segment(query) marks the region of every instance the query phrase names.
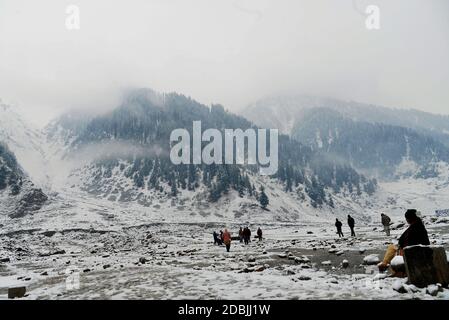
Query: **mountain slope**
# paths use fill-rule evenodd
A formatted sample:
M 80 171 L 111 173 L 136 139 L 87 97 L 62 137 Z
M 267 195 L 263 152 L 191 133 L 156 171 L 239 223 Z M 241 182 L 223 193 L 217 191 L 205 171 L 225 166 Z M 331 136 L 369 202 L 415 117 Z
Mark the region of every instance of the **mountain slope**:
M 182 95 L 176 94 L 159 94 L 147 89 L 141 89 L 131 93 L 120 106 L 105 114 L 91 118 L 72 118 L 67 128 L 64 121 L 55 121 L 46 130 L 56 140 L 65 140 L 65 159 L 80 164 L 80 168 L 73 170 L 70 179 L 71 184 L 99 197 L 121 202 L 135 201 L 145 206 L 152 206 L 156 200 L 181 199 L 186 196 L 199 207 L 217 202 L 235 191 L 241 199 L 245 198 L 255 203 L 260 192 L 259 188 L 266 186 L 258 176 L 256 165 L 173 165 L 168 157 L 170 145 L 169 138 L 173 129 L 184 128 L 191 132 L 193 121 L 200 120 L 203 130 L 210 128 L 246 129 L 254 127 L 252 123 L 243 118 L 227 112 L 219 105 L 214 105 L 210 108 Z M 325 205 L 330 207 L 334 205 L 334 197 L 345 190 L 359 197 L 364 192 L 373 193 L 376 187 L 376 182 L 361 175 L 349 166 L 317 155 L 309 148 L 282 134 L 279 138 L 279 169 L 277 174 L 271 177 L 283 192 L 295 194 L 299 202 L 306 202 L 315 207 Z
M 30 176 L 34 183 L 44 188 L 48 188 L 50 182 L 50 178 L 48 172 L 46 143 L 44 134 L 40 130 L 35 128 L 24 120 L 11 106 L 5 104 L 0 101 L 0 140 L 7 144 L 16 157 L 26 174 Z
M 30 180 L 24 173 L 18 163 L 14 155 L 5 144 L 0 142 L 0 197 L 1 201 L 0 210 L 0 215 L 2 216 L 6 214 L 13 218 L 18 218 L 40 209 L 44 203 L 48 200 L 47 196 L 43 193 L 41 189 L 35 188 L 33 184 Z
M 411 176 L 432 178 L 437 174 L 436 163 L 441 162 L 449 163 L 449 136 L 446 129 L 449 125 L 448 117 L 429 114 L 413 110 L 398 110 L 331 99 L 302 96 L 278 97 L 262 100 L 250 106 L 243 113 L 258 124 L 273 128 L 285 122 L 280 120 L 286 118 L 290 119 L 287 126 L 281 126 L 282 130 L 289 133 L 293 138 L 320 153 L 350 164 L 366 173 L 382 178 L 403 177 Z

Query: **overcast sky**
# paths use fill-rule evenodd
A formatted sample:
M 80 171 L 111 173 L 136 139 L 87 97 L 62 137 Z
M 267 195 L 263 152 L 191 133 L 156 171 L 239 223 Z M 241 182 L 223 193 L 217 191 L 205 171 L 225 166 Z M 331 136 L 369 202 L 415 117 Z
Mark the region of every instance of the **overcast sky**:
M 174 91 L 186 94 L 205 104 L 220 103 L 230 110 L 236 110 L 260 98 L 280 94 L 304 94 L 319 95 L 397 107 L 409 107 L 431 112 L 449 114 L 449 0 L 370 0 L 366 1 L 346 0 L 141 0 L 111 1 L 89 0 L 84 1 L 44 0 L 37 1 L 0 0 L 0 99 L 25 107 L 30 118 L 41 123 L 68 108 L 102 108 L 115 105 L 124 89 L 135 87 L 149 87 L 161 92 Z M 372 3 L 380 8 L 380 30 L 368 30 L 365 25 L 365 8 Z M 66 9 L 72 3 L 80 8 L 80 30 L 66 29 Z

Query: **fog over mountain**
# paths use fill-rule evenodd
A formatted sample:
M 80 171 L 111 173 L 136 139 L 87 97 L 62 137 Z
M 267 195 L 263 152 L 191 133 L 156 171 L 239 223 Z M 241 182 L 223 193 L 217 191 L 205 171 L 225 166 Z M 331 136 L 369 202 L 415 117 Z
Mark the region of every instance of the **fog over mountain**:
M 332 97 L 401 108 L 415 108 L 436 113 L 448 113 L 449 97 L 448 83 L 449 65 L 449 3 L 444 0 L 425 1 L 413 0 L 387 1 L 342 0 L 337 2 L 329 0 L 271 0 L 193 1 L 132 0 L 128 2 L 94 1 L 80 0 L 75 3 L 80 9 L 80 30 L 67 30 L 65 25 L 67 2 L 52 0 L 35 2 L 6 0 L 0 2 L 0 96 L 5 102 L 25 108 L 31 120 L 42 125 L 68 109 L 104 109 L 118 104 L 124 91 L 134 87 L 150 87 L 161 92 L 180 91 L 206 104 L 220 103 L 234 111 L 262 97 L 276 94 L 297 93 Z M 377 5 L 380 10 L 380 30 L 370 30 L 365 27 L 367 5 Z

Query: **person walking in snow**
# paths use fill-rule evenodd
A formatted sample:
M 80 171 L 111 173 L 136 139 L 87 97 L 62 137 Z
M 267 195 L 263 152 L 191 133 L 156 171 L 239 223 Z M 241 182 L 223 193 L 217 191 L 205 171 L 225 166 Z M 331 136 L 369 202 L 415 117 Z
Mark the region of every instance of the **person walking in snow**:
M 342 232 L 342 224 L 337 218 L 336 221 L 335 225 L 337 229 L 337 233 L 339 236 L 340 237 L 344 237 L 343 233 Z
M 390 217 L 382 213 L 381 216 L 381 221 L 384 228 L 384 230 L 387 236 L 390 236 L 390 227 L 391 221 Z
M 223 235 L 223 241 L 226 247 L 226 251 L 228 252 L 230 251 L 231 241 L 232 240 L 230 232 L 226 229 L 225 228 Z
M 215 230 L 213 233 L 214 242 L 214 246 L 215 244 L 219 245 L 222 245 L 222 241 L 217 232 Z
M 349 214 L 348 217 L 348 225 L 350 228 L 351 232 L 351 236 L 354 236 L 355 238 L 356 235 L 354 231 L 355 221 Z
M 242 227 L 240 227 L 239 234 L 239 239 L 241 244 L 243 241 L 243 236 L 244 238 L 243 231 Z
M 257 231 L 257 235 L 259 239 L 260 242 L 262 239 L 262 231 L 260 227 L 259 227 Z

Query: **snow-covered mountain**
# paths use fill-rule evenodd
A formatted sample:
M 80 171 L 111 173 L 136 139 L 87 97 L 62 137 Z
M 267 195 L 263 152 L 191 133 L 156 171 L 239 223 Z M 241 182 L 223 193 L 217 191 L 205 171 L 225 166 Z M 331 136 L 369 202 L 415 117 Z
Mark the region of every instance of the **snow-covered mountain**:
M 69 186 L 74 190 L 82 190 L 98 198 L 105 199 L 118 204 L 135 203 L 154 210 L 171 211 L 173 206 L 182 211 L 186 209 L 188 213 L 209 215 L 212 210 L 221 216 L 225 211 L 238 216 L 248 211 L 257 212 L 261 210 L 257 199 L 262 186 L 269 197 L 271 213 L 281 219 L 319 214 L 316 208 L 323 207 L 330 214 L 338 204 L 349 200 L 360 206 L 358 200 L 364 194 L 372 194 L 376 188 L 376 182 L 358 173 L 350 166 L 318 156 L 309 148 L 285 136 L 280 137 L 280 161 L 278 174 L 266 179 L 258 175 L 255 166 L 219 165 L 173 165 L 169 159 L 169 136 L 173 129 L 184 128 L 191 132 L 193 120 L 201 120 L 203 129 L 212 128 L 249 128 L 254 125 L 243 118 L 227 112 L 221 105 L 206 106 L 180 94 L 159 94 L 148 89 L 141 89 L 133 92 L 126 97 L 121 105 L 107 113 L 95 116 L 67 114 L 52 122 L 45 130 L 49 142 L 60 146 L 61 157 L 72 166 L 66 179 L 64 174 L 65 187 Z
M 449 137 L 447 129 L 449 117 L 430 114 L 413 110 L 399 110 L 317 97 L 297 96 L 295 97 L 281 97 L 262 100 L 248 107 L 242 113 L 258 125 L 274 128 L 280 124 L 283 131 L 289 134 L 298 141 L 318 152 L 327 156 L 337 158 L 372 176 L 380 178 L 393 178 L 413 176 L 417 178 L 431 178 L 439 175 L 435 165 L 439 162 L 449 163 Z M 289 118 L 289 122 L 284 121 Z
M 7 215 L 12 218 L 21 217 L 31 212 L 39 210 L 48 199 L 41 189 L 35 187 L 33 183 L 27 175 L 23 172 L 14 155 L 4 143 L 0 142 L 0 216 Z
M 33 181 L 37 185 L 45 189 L 49 187 L 50 181 L 48 170 L 49 168 L 48 163 L 46 141 L 45 135 L 38 129 L 29 123 L 16 111 L 14 107 L 3 103 L 0 101 L 0 141 L 6 144 L 14 154 L 24 171 Z
M 2 106 L 1 138 L 18 154 L 16 162 L 30 182 L 38 181 L 45 186 L 44 192 L 50 196 L 45 210 L 35 217 L 41 222 L 58 219 L 64 224 L 99 224 L 91 219 L 98 213 L 108 219 L 118 213 L 127 221 L 146 221 L 150 215 L 152 220 L 195 221 L 237 220 L 284 221 L 321 221 L 352 214 L 360 221 L 369 221 L 372 213 L 389 208 L 401 208 L 408 205 L 397 198 L 393 204 L 387 191 L 395 189 L 397 185 L 378 185 L 367 168 L 374 164 L 359 165 L 366 159 L 356 157 L 358 152 L 350 152 L 352 160 L 325 151 L 338 146 L 343 150 L 365 146 L 356 140 L 337 137 L 341 125 L 353 126 L 359 136 L 369 127 L 379 125 L 369 122 L 363 123 L 329 111 L 317 115 L 329 117 L 330 122 L 311 115 L 320 108 L 304 109 L 299 117 L 294 117 L 294 105 L 285 114 L 287 119 L 277 119 L 286 125 L 283 131 L 293 133 L 302 129 L 307 140 L 293 139 L 286 135 L 279 136 L 279 171 L 273 176 L 260 176 L 256 166 L 230 165 L 173 165 L 169 159 L 169 135 L 174 128 L 184 128 L 191 132 L 193 120 L 201 120 L 203 129 L 212 128 L 251 128 L 255 125 L 246 119 L 228 112 L 220 105 L 205 106 L 188 97 L 176 93 L 160 94 L 148 89 L 142 89 L 131 92 L 120 105 L 102 114 L 68 113 L 53 121 L 43 130 L 32 129 L 11 107 Z M 422 140 L 422 136 L 399 126 L 388 126 L 401 131 L 400 140 L 408 139 L 407 157 L 397 156 L 401 161 L 395 164 L 397 171 L 410 171 L 421 157 L 424 163 L 429 162 L 428 156 L 433 157 L 434 171 L 418 176 L 402 174 L 398 176 L 424 181 L 436 176 L 440 179 L 446 167 L 444 146 L 440 143 L 430 144 L 428 140 Z M 428 203 L 436 187 L 443 193 L 446 188 L 443 181 L 429 188 L 428 197 L 423 193 L 422 203 Z M 262 190 L 269 198 L 268 210 L 262 209 L 259 200 Z M 416 143 L 432 151 L 424 154 L 414 153 Z M 392 156 L 386 148 L 378 150 L 385 159 Z M 325 138 L 325 133 L 331 133 L 332 139 Z M 322 130 L 317 140 L 316 129 Z M 312 99 L 318 107 L 320 99 Z M 357 167 L 368 174 L 362 174 Z M 288 122 L 287 117 L 296 121 Z

